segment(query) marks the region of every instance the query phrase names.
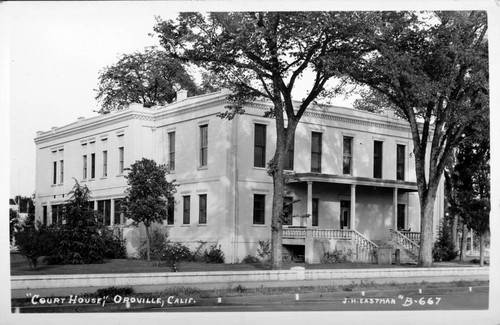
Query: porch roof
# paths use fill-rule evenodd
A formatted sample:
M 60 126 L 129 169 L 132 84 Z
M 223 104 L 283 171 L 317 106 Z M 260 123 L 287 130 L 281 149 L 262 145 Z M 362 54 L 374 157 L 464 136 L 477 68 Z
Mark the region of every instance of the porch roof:
M 303 173 L 289 174 L 293 175 L 288 181 L 288 183 L 313 182 L 344 184 L 352 185 L 371 186 L 377 187 L 396 188 L 408 192 L 418 191 L 417 184 L 416 182 L 412 182 L 397 180 L 382 179 L 363 177 L 356 177 L 348 175 L 338 175 L 308 172 L 310 173 Z

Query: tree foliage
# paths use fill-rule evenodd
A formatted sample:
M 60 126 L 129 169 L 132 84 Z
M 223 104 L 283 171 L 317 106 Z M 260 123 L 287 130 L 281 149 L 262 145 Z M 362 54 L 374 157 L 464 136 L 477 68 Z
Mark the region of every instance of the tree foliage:
M 60 235 L 57 256 L 62 264 L 84 264 L 99 263 L 103 262 L 105 246 L 101 230 L 102 224 L 98 218 L 98 214 L 91 206 L 89 201 L 91 193 L 86 185 L 82 186 L 75 180 L 75 184 L 72 190 L 69 194 L 70 196 L 64 206 L 63 215 L 64 222 L 60 227 Z
M 457 257 L 458 253 L 452 240 L 452 237 L 450 220 L 443 219 L 440 225 L 438 238 L 434 244 L 433 249 L 433 257 L 434 261 L 452 261 Z
M 296 126 L 306 110 L 324 94 L 331 95 L 338 92 L 338 88 L 326 92 L 327 82 L 337 76 L 337 66 L 345 63 L 354 56 L 353 47 L 346 46 L 355 42 L 352 36 L 362 25 L 361 13 L 325 12 L 223 12 L 206 14 L 198 13 L 181 13 L 176 21 L 159 19 L 155 29 L 162 45 L 170 57 L 201 66 L 216 77 L 220 85 L 232 89 L 233 93 L 229 97 L 233 102 L 221 116 L 230 119 L 243 112 L 242 108 L 243 104 L 256 98 L 267 98 L 273 105 L 265 116 L 275 119 L 277 140 L 276 150 L 268 169 L 274 184 L 271 228 L 272 262 L 274 269 L 281 266 L 281 246 L 282 223 L 281 219 L 285 178 L 283 170 L 285 154 L 294 137 Z M 307 74 L 311 76 L 311 80 L 307 86 L 308 92 L 301 102 L 296 104 L 292 99 L 292 93 L 299 82 Z
M 99 85 L 96 98 L 101 104 L 100 113 L 108 113 L 109 111 L 122 109 L 132 103 L 141 103 L 144 107 L 148 107 L 170 103 L 176 98 L 176 91 L 184 89 L 193 95 L 199 92 L 195 83 L 183 64 L 178 60 L 168 57 L 165 52 L 158 49 L 154 48 L 146 48 L 144 52 L 138 52 L 122 55 L 118 62 L 102 70 L 99 75 Z
M 176 186 L 175 181 L 169 182 L 166 177 L 168 173 L 168 169 L 166 165 L 158 164 L 153 160 L 145 158 L 132 164 L 126 177 L 128 181 L 128 187 L 126 191 L 126 196 L 122 204 L 126 216 L 131 219 L 134 226 L 138 226 L 142 223 L 145 227 L 146 231 L 147 249 L 147 259 L 150 260 L 150 236 L 149 232 L 150 226 L 154 223 L 158 223 L 162 224 L 168 215 L 169 198 L 173 197 L 176 192 Z
M 10 243 L 12 244 L 15 232 L 18 229 L 19 225 L 18 215 L 17 211 L 13 210 L 14 209 L 9 209 L 9 233 Z
M 462 134 L 477 118 L 488 113 L 488 52 L 486 12 L 456 12 L 390 12 L 374 13 L 366 19 L 372 27 L 364 34 L 359 35 L 364 45 L 365 53 L 355 64 L 343 66 L 341 70 L 358 83 L 371 87 L 378 97 L 382 96 L 397 107 L 398 111 L 410 124 L 413 142 L 417 181 L 421 210 L 421 248 L 419 256 L 419 265 L 428 266 L 432 265 L 433 209 L 437 189 L 445 168 L 454 150 L 462 140 Z M 425 160 L 430 157 L 427 171 Z
M 48 255 L 52 253 L 54 248 L 53 232 L 51 228 L 46 227 L 39 225 L 36 228 L 34 224 L 24 224 L 19 227 L 14 235 L 19 254 L 23 255 L 27 259 L 31 270 L 36 270 L 39 262 L 40 257 Z
M 490 193 L 490 158 L 489 119 L 487 114 L 476 119 L 474 124 L 467 128 L 463 135 L 464 139 L 455 151 L 454 158 L 451 165 L 445 173 L 449 189 L 450 211 L 460 217 L 461 222 L 481 236 L 481 266 L 483 265 L 484 243 L 484 236 L 489 233 Z

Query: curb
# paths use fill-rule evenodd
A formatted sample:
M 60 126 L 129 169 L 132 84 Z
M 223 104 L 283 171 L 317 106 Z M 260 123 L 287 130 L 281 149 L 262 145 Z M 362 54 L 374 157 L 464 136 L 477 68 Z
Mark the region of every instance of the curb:
M 489 277 L 489 267 L 469 267 L 465 268 L 455 267 L 448 267 L 438 268 L 420 268 L 408 269 L 404 268 L 382 269 L 338 269 L 316 270 L 303 270 L 233 271 L 202 272 L 138 273 L 110 274 L 58 275 L 11 276 L 11 290 L 48 289 L 84 287 L 132 286 L 191 285 L 206 283 L 219 284 L 252 282 L 301 281 L 348 280 L 373 280 L 387 278 L 393 279 L 406 278 L 420 278 L 447 277 L 454 281 L 464 278 L 471 280 L 483 280 Z

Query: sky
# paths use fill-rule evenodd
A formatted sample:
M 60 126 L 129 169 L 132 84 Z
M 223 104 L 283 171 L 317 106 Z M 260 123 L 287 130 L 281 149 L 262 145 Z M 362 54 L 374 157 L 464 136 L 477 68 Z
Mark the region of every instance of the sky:
M 159 45 L 157 37 L 150 36 L 156 21 L 154 16 L 160 16 L 164 19 L 174 19 L 177 15 L 176 9 L 193 10 L 201 6 L 196 1 L 178 5 L 155 2 L 58 2 L 22 3 L 7 3 L 9 11 L 6 22 L 7 40 L 8 73 L 10 116 L 9 120 L 10 136 L 9 148 L 10 180 L 9 195 L 31 196 L 35 190 L 35 147 L 34 140 L 37 131 L 45 131 L 72 123 L 82 116 L 87 118 L 97 114 L 93 111 L 100 109 L 95 98 L 99 71 L 105 67 L 114 64 L 120 54 L 140 51 L 148 46 Z
M 7 88 L 8 124 L 7 144 L 9 172 L 9 195 L 32 195 L 35 190 L 35 148 L 34 139 L 37 131 L 48 131 L 54 126 L 58 127 L 74 122 L 79 117 L 91 117 L 99 107 L 95 99 L 99 70 L 116 62 L 120 54 L 143 50 L 146 46 L 159 45 L 156 37 L 152 37 L 155 16 L 160 16 L 164 19 L 175 18 L 179 10 L 202 10 L 206 8 L 224 10 L 242 10 L 247 6 L 262 10 L 276 8 L 276 3 L 258 1 L 248 2 L 224 2 L 224 6 L 216 5 L 202 1 L 178 2 L 156 2 L 139 1 L 117 2 L 44 2 L 8 2 L 0 4 L 0 13 L 7 13 L 0 23 L 3 39 L 0 54 L 7 58 L 0 67 L 9 73 L 3 76 Z M 303 6 L 287 1 L 287 6 L 303 11 Z M 352 5 L 359 2 L 351 2 L 351 9 L 366 9 L 366 6 L 358 7 Z M 337 5 L 331 9 L 343 8 Z M 319 7 L 324 11 L 328 7 Z
M 19 3 L 11 4 L 10 21 L 8 25 L 10 106 L 10 194 L 32 195 L 35 189 L 35 145 L 33 141 L 37 131 L 48 131 L 54 126 L 61 126 L 74 122 L 79 116 L 90 117 L 97 114 L 93 111 L 99 108 L 95 99 L 99 70 L 116 62 L 119 55 L 143 50 L 145 46 L 158 45 L 157 38 L 149 36 L 155 23 L 155 15 L 159 15 L 163 18 L 175 17 L 170 10 L 163 11 L 153 6 L 111 6 L 106 3 L 50 3 L 32 4 Z

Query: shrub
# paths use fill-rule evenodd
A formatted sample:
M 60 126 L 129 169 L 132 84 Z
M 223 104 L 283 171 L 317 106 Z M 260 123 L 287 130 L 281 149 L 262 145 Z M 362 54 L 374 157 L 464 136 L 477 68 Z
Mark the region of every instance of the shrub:
M 258 263 L 261 261 L 256 257 L 251 255 L 247 255 L 242 261 L 242 263 L 247 264 L 253 264 Z
M 217 264 L 224 263 L 225 261 L 224 254 L 222 250 L 220 248 L 220 244 L 218 248 L 217 245 L 211 245 L 209 251 L 205 250 L 204 255 L 204 261 L 207 263 L 213 264 Z
M 114 259 L 121 259 L 126 258 L 126 253 L 125 240 L 121 238 L 121 236 L 116 234 L 111 230 L 104 228 L 102 231 L 102 235 L 104 243 L 104 251 L 103 253 L 105 258 Z
M 207 242 L 200 240 L 198 240 L 198 245 L 196 249 L 191 253 L 191 260 L 197 262 L 203 262 L 204 259 L 203 248 L 206 244 Z
M 33 226 L 21 227 L 18 232 L 14 234 L 19 253 L 27 258 L 29 264 L 30 270 L 36 270 L 38 263 L 38 258 L 42 256 L 46 255 L 47 251 L 46 252 L 47 247 L 46 243 L 48 239 L 47 235 L 42 231 Z
M 150 257 L 156 261 L 157 266 L 159 265 L 159 261 L 164 259 L 165 250 L 167 246 L 168 240 L 168 235 L 163 233 L 159 229 L 155 229 L 150 236 Z M 143 259 L 147 259 L 147 244 L 145 241 L 139 251 L 139 257 Z
M 458 255 L 458 251 L 456 250 L 452 241 L 451 234 L 448 227 L 447 227 L 442 223 L 439 229 L 439 235 L 438 239 L 435 243 L 433 249 L 433 257 L 434 261 L 450 261 L 455 259 Z
M 324 252 L 321 262 L 326 264 L 335 263 L 343 263 L 350 262 L 352 254 L 352 253 L 351 249 L 344 253 L 342 250 L 335 250 L 331 252 Z
M 480 259 L 473 259 L 469 261 L 471 262 L 469 263 L 476 264 L 480 264 Z M 488 262 L 486 261 L 483 262 L 485 263 L 483 264 L 488 265 Z
M 257 254 L 261 259 L 265 259 L 266 257 L 271 255 L 271 248 L 270 241 L 259 241 L 259 246 L 257 250 Z
M 70 198 L 65 205 L 63 209 L 63 215 L 64 223 L 60 227 L 60 242 L 57 255 L 64 264 L 79 264 L 102 263 L 104 258 L 105 244 L 101 232 L 102 226 L 98 219 L 98 214 L 89 206 L 90 191 L 87 186 L 81 186 L 75 179 L 75 184 L 70 194 Z
M 117 287 L 111 286 L 113 287 L 110 287 L 99 289 L 96 292 L 98 296 L 107 296 L 112 297 L 118 295 L 122 296 L 126 296 L 131 295 L 135 293 L 134 289 L 131 287 Z
M 166 247 L 164 251 L 163 258 L 172 269 L 172 270 L 176 272 L 178 267 L 178 264 L 183 261 L 192 260 L 192 254 L 187 246 L 179 242 L 168 242 Z

